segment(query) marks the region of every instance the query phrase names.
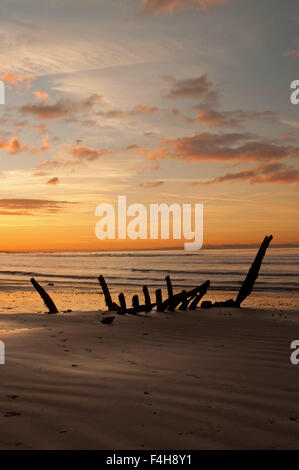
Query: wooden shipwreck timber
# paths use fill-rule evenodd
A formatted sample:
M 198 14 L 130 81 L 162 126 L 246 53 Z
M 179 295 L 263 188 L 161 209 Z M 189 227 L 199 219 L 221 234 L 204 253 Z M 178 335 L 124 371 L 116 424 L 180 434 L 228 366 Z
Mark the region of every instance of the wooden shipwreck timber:
M 113 301 L 109 288 L 103 276 L 101 274 L 98 279 L 104 295 L 106 305 L 109 311 L 113 311 L 121 315 L 129 314 L 133 315 L 137 315 L 143 312 L 148 312 L 156 308 L 158 312 L 173 311 L 177 308 L 181 311 L 192 310 L 196 309 L 202 299 L 206 294 L 210 286 L 209 279 L 202 284 L 187 291 L 183 289 L 181 292 L 174 294 L 171 280 L 169 276 L 165 278 L 167 289 L 167 298 L 163 300 L 161 288 L 155 291 L 155 301 L 152 302 L 147 285 L 143 286 L 144 303 L 140 303 L 139 296 L 136 294 L 132 296 L 131 306 L 127 306 L 125 295 L 121 292 L 118 296 L 118 303 Z M 265 237 L 250 268 L 244 281 L 235 299 L 231 299 L 221 302 L 202 301 L 200 307 L 206 309 L 213 307 L 229 307 L 240 308 L 243 301 L 249 296 L 253 289 L 255 282 L 258 277 L 261 265 L 267 249 L 273 239 L 272 235 Z M 31 282 L 43 300 L 50 314 L 58 313 L 57 307 L 49 295 L 33 277 Z

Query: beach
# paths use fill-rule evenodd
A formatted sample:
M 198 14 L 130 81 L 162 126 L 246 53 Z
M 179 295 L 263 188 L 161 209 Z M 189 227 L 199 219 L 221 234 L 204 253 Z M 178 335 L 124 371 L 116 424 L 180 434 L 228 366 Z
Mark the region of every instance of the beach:
M 246 301 L 241 309 L 219 308 L 158 313 L 154 311 L 140 316 L 116 315 L 112 325 L 100 323 L 105 313 L 100 311 L 60 313 L 56 315 L 10 313 L 1 315 L 0 338 L 5 344 L 6 364 L 0 365 L 1 379 L 0 422 L 0 449 L 282 449 L 299 449 L 299 407 L 297 398 L 299 383 L 299 367 L 290 363 L 290 342 L 299 338 L 298 294 L 276 294 L 276 308 L 269 309 L 263 301 L 264 295 L 253 293 L 251 297 L 261 305 L 253 307 Z

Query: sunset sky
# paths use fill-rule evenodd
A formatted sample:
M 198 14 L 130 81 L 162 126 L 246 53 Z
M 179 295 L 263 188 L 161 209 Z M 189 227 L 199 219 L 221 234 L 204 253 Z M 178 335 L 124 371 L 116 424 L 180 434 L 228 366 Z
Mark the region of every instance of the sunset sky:
M 101 203 L 116 204 L 118 195 L 126 195 L 129 203 L 202 203 L 204 207 L 204 245 L 257 244 L 267 234 L 273 233 L 275 244 L 299 244 L 298 228 L 299 152 L 299 107 L 290 103 L 290 83 L 299 78 L 299 0 L 132 0 L 2 0 L 0 8 L 0 35 L 1 45 L 0 78 L 5 84 L 7 102 L 0 106 L 1 135 L 0 140 L 0 214 L 1 218 L 0 251 L 55 250 L 87 250 L 153 248 L 178 245 L 170 242 L 127 241 L 103 242 L 95 237 L 95 207 Z

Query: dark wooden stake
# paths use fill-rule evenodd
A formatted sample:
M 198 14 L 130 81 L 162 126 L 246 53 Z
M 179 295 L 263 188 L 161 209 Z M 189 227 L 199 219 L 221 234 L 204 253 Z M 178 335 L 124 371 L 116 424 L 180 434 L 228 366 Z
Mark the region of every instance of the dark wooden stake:
M 33 278 L 30 279 L 30 280 L 32 284 L 41 297 L 44 302 L 46 306 L 49 310 L 49 314 L 54 314 L 58 313 L 58 310 L 54 302 L 50 296 L 37 281 Z
M 126 303 L 125 297 L 123 293 L 120 293 L 118 297 L 119 298 L 120 308 L 119 312 L 120 314 L 125 313 L 127 308 Z
M 118 305 L 112 301 L 111 295 L 109 289 L 103 276 L 101 274 L 98 279 L 102 288 L 104 294 L 105 300 L 108 310 L 114 311 L 118 311 L 120 309 Z
M 168 274 L 165 278 L 165 279 L 167 286 L 168 293 L 168 297 L 171 298 L 173 297 L 173 289 L 171 281 L 169 276 Z
M 143 286 L 143 290 L 145 302 L 146 303 L 144 304 L 148 306 L 147 311 L 150 311 L 152 307 L 151 306 L 151 300 L 148 288 L 145 284 L 145 286 Z
M 173 288 L 172 283 L 168 274 L 165 278 L 166 284 L 167 284 L 168 296 L 169 302 L 167 310 L 172 311 L 176 308 L 175 307 L 173 303 L 173 299 L 174 297 L 173 292 Z
M 190 310 L 194 310 L 202 298 L 206 293 L 210 285 L 210 283 L 208 280 L 207 282 L 203 284 L 201 292 L 197 294 L 193 301 L 190 303 L 189 308 Z
M 273 238 L 273 236 L 271 235 L 265 237 L 250 268 L 242 286 L 241 287 L 235 302 L 236 307 L 240 307 L 241 303 L 249 296 L 253 289 L 255 282 L 258 277 L 260 268 L 267 249 L 269 245 Z
M 186 290 L 183 290 L 182 293 L 182 300 L 181 304 L 179 308 L 180 311 L 184 311 L 187 310 L 188 304 L 188 299 L 186 294 Z
M 162 293 L 161 289 L 157 289 L 155 292 L 156 297 L 157 311 L 165 311 L 163 310 L 162 309 Z
M 138 295 L 133 295 L 132 300 L 132 306 L 137 309 L 138 309 L 139 305 L 140 307 L 139 301 L 139 299 Z

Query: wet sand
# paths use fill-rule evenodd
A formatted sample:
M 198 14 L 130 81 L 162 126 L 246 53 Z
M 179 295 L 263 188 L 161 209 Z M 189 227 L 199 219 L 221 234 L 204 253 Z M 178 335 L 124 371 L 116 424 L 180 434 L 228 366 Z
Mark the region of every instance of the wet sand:
M 293 296 L 287 309 L 268 310 L 255 308 L 198 310 L 193 312 L 153 313 L 139 317 L 117 316 L 111 325 L 101 324 L 102 312 L 80 312 L 55 315 L 33 314 L 3 314 L 0 318 L 0 340 L 4 341 L 6 349 L 6 365 L 0 365 L 1 380 L 0 421 L 0 449 L 266 449 L 299 449 L 299 366 L 290 365 L 290 344 L 293 339 L 299 339 L 299 326 L 298 297 Z

